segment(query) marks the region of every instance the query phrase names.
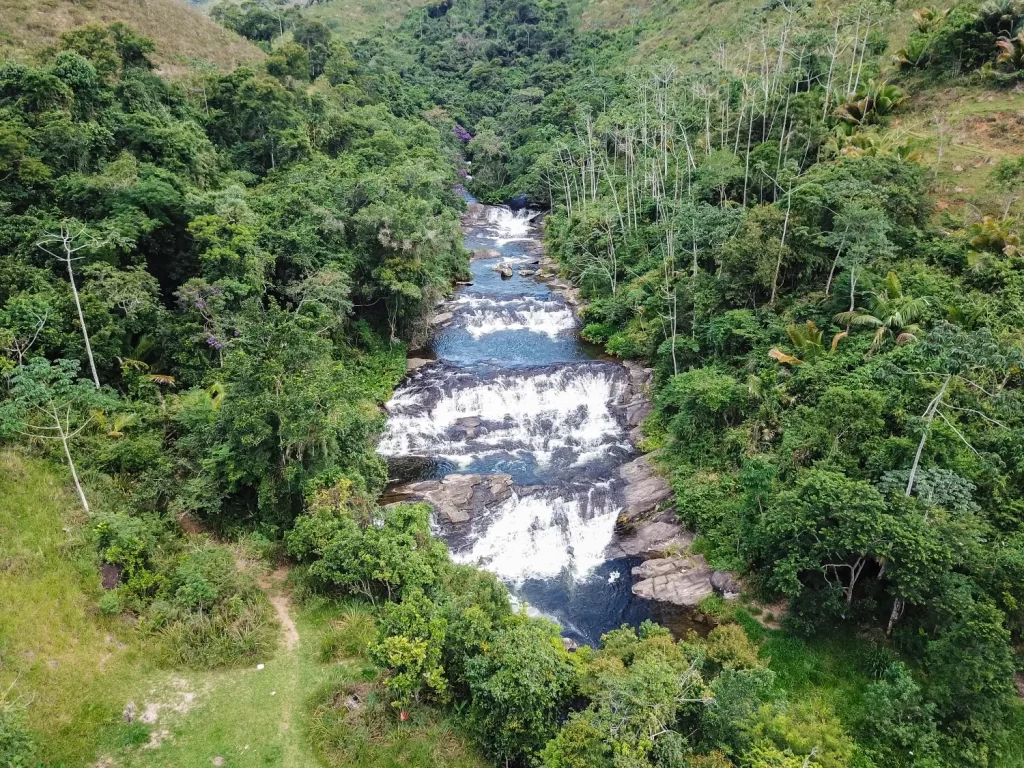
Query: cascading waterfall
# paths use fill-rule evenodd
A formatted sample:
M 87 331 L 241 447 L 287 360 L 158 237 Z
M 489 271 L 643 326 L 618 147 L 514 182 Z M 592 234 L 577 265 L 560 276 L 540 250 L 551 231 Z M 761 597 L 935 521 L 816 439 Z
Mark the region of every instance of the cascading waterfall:
M 595 363 L 544 370 L 497 374 L 481 381 L 481 372 L 425 370 L 397 391 L 388 406 L 389 423 L 377 451 L 384 456 L 441 456 L 464 466 L 493 454 L 527 452 L 543 467 L 557 456 L 564 467 L 584 464 L 617 451 L 628 451 L 629 445 L 614 405 L 627 383 L 619 365 Z M 468 420 L 480 421 L 467 429 Z
M 450 317 L 431 343 L 438 360 L 409 375 L 387 405 L 388 424 L 377 450 L 397 467 L 410 461 L 414 467 L 429 466 L 434 477 L 452 472 L 511 474 L 515 483 L 513 495 L 460 525 L 435 518 L 435 531 L 446 539 L 456 561 L 475 564 L 497 574 L 530 609 L 557 620 L 567 634 L 588 643 L 624 621 L 644 618 L 630 595 L 628 561 L 608 561 L 606 554 L 621 507 L 616 468 L 632 454 L 621 403 L 629 379 L 622 365 L 596 360 L 578 338 L 578 319 L 564 299 L 536 280 L 518 274 L 504 280 L 493 268 L 496 263 L 520 264 L 537 262 L 539 243 L 535 227 L 536 212 L 490 207 L 474 209 L 466 226 L 466 245 L 479 255 L 471 261 L 472 285 L 463 288 L 436 310 Z
M 463 325 L 474 339 L 497 332 L 526 330 L 535 333 L 542 333 L 552 338 L 576 328 L 577 322 L 571 309 L 562 301 L 541 299 L 530 297 L 502 300 L 470 295 L 460 295 L 451 303 L 456 323 Z
M 514 496 L 485 518 L 474 522 L 467 544 L 452 554 L 456 561 L 475 564 L 492 572 L 508 583 L 519 585 L 529 579 L 554 579 L 565 573 L 577 581 L 586 579 L 606 559 L 604 553 L 613 533 L 619 505 L 598 487 L 568 497 L 559 494 Z

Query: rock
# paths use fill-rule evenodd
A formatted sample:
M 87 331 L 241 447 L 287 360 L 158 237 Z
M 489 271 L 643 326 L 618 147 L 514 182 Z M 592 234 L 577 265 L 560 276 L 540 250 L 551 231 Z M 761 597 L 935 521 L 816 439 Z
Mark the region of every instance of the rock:
M 432 318 L 431 323 L 433 325 L 440 325 L 445 323 L 449 321 L 454 317 L 453 313 L 449 312 L 444 312 L 436 315 Z
M 637 523 L 647 518 L 663 503 L 672 498 L 672 490 L 661 476 L 657 474 L 652 462 L 653 453 L 639 457 L 619 468 L 619 474 L 626 484 L 623 491 L 624 507 L 617 523 L 619 529 L 631 530 L 636 527 Z
M 481 419 L 478 417 L 472 416 L 474 417 L 463 417 L 456 420 L 455 423 L 460 429 L 464 430 L 466 439 L 471 439 L 476 436 L 476 432 L 481 423 Z
M 129 701 L 125 706 L 122 714 L 122 718 L 125 723 L 132 723 L 135 719 L 136 709 L 136 705 L 134 701 Z
M 629 535 L 618 537 L 611 543 L 606 551 L 606 556 L 611 559 L 626 557 L 649 557 L 660 556 L 672 551 L 685 550 L 692 542 L 694 536 L 672 519 L 663 518 L 674 518 L 674 512 L 670 511 L 668 515 L 661 515 L 658 519 L 641 524 Z
M 570 652 L 574 652 L 578 650 L 579 646 L 577 642 L 571 638 L 566 637 L 562 636 L 561 639 L 563 645 L 566 651 Z
M 472 286 L 474 283 L 471 281 L 455 281 L 455 285 L 458 286 Z
M 224 756 L 215 756 L 212 760 L 212 765 L 216 768 L 222 768 L 226 763 Z
M 435 480 L 422 481 L 408 484 L 397 489 L 392 493 L 420 499 L 430 504 L 450 523 L 457 524 L 466 522 L 483 511 L 509 498 L 512 494 L 512 476 L 507 474 L 482 475 L 478 474 L 451 474 L 439 481 Z
M 532 276 L 536 274 L 536 270 L 524 269 L 520 268 L 518 271 L 518 274 L 523 277 L 527 277 Z
M 122 566 L 109 563 L 105 563 L 101 569 L 101 584 L 104 589 L 111 590 L 117 587 L 121 581 L 122 571 Z
M 738 580 L 731 573 L 719 571 L 714 571 L 710 578 L 710 584 L 715 591 L 724 598 L 728 600 L 739 597 L 742 587 Z
M 508 207 L 513 211 L 517 211 L 527 207 L 529 201 L 527 194 L 519 194 L 509 199 L 507 202 Z
M 434 361 L 422 358 L 421 358 L 407 358 L 407 372 L 412 372 Z
M 628 426 L 632 428 L 639 427 L 647 417 L 653 410 L 653 406 L 649 400 L 645 399 L 626 404 L 626 418 Z
M 640 598 L 693 608 L 704 598 L 714 593 L 710 582 L 711 570 L 700 555 L 692 556 L 688 555 L 681 557 L 652 559 L 632 569 L 632 574 L 642 579 L 632 586 L 632 593 Z
M 631 427 L 637 427 L 643 422 L 653 409 L 650 396 L 650 390 L 653 379 L 653 368 L 646 368 L 634 361 L 626 361 L 624 365 L 629 375 L 629 385 L 620 400 L 620 404 L 625 406 L 627 423 Z
M 492 269 L 500 274 L 502 278 L 511 278 L 514 274 L 512 266 L 505 262 L 500 262 L 492 267 Z

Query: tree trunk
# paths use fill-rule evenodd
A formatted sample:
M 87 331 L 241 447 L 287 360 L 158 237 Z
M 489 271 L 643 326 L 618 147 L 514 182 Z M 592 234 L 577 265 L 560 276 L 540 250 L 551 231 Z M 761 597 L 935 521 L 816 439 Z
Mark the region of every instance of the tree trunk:
M 79 295 L 74 276 L 70 254 L 64 259 L 66 264 L 75 303 L 82 331 L 85 348 L 93 380 L 97 389 L 101 387 L 96 368 Z
M 914 483 L 919 467 L 920 461 L 930 429 L 931 424 L 937 411 L 940 406 L 951 378 L 951 374 L 947 374 L 938 394 L 929 404 L 924 414 L 925 418 L 925 426 L 914 459 L 908 478 L 908 483 L 905 490 L 905 496 L 909 497 L 912 492 Z
M 83 507 L 86 513 L 90 513 L 90 508 L 78 475 L 69 449 L 68 432 L 55 407 L 52 412 L 62 444 L 75 486 Z

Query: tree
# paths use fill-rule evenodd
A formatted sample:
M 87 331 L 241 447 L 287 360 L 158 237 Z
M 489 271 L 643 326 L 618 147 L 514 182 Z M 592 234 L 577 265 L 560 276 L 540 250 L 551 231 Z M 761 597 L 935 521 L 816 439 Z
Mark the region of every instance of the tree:
M 851 480 L 841 473 L 813 468 L 801 474 L 792 488 L 779 492 L 764 511 L 757 526 L 758 546 L 766 563 L 774 562 L 772 582 L 784 595 L 797 596 L 806 588 L 802 580 L 814 573 L 819 573 L 827 584 L 834 584 L 841 590 L 847 605 L 852 604 L 857 583 L 869 562 L 880 560 L 888 550 L 892 529 L 885 501 L 878 491 L 866 482 Z
M 503 762 L 521 764 L 532 760 L 556 732 L 557 725 L 566 713 L 577 684 L 575 671 L 564 648 L 556 626 L 545 621 L 520 618 L 509 627 L 497 632 L 483 653 L 467 661 L 467 679 L 472 697 L 469 716 L 471 725 L 481 737 L 488 751 Z
M 67 218 L 60 225 L 59 232 L 45 235 L 36 245 L 66 267 L 79 320 L 90 370 L 96 389 L 101 387 L 90 343 L 89 336 L 75 279 L 73 267 L 74 262 L 83 259 L 74 254 L 84 250 L 94 250 L 104 244 L 98 238 L 88 233 L 87 228 Z
M 113 403 L 113 399 L 78 378 L 78 362 L 63 359 L 52 363 L 42 357 L 34 357 L 26 364 L 16 369 L 10 375 L 12 398 L 3 408 L 2 413 L 6 428 L 34 440 L 59 441 L 83 507 L 87 513 L 90 508 L 72 456 L 71 445 L 73 440 L 86 429 L 94 419 L 94 412 Z
M 448 694 L 448 684 L 442 664 L 442 655 L 447 633 L 447 622 L 438 609 L 418 588 L 406 593 L 401 603 L 388 603 L 382 611 L 377 641 L 369 649 L 370 658 L 389 672 L 385 685 L 392 698 L 391 705 L 404 712 L 413 700 L 419 700 L 422 691 L 427 691 L 439 701 L 446 701 Z
M 904 293 L 898 277 L 894 272 L 888 272 L 882 291 L 869 293 L 868 309 L 861 308 L 839 313 L 833 319 L 842 325 L 876 328 L 872 343 L 872 350 L 877 350 L 890 338 L 900 345 L 916 339 L 921 330 L 918 321 L 923 317 L 930 302 L 927 297 L 914 297 Z

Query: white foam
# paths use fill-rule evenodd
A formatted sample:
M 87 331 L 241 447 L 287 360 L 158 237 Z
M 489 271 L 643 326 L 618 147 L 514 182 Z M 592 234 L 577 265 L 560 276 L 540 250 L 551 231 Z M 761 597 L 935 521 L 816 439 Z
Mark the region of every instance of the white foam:
M 522 209 L 512 212 L 508 207 L 496 206 L 487 209 L 488 221 L 494 238 L 499 248 L 508 242 L 534 240 L 535 238 L 532 232 L 532 220 L 536 217 L 537 213 Z
M 548 499 L 541 496 L 513 496 L 493 512 L 485 529 L 469 547 L 452 555 L 459 562 L 476 564 L 512 584 L 520 584 L 529 579 L 551 579 L 567 570 L 575 580 L 584 581 L 604 560 L 605 550 L 612 538 L 619 508 L 607 499 L 595 500 L 592 493 L 578 498 L 560 498 Z
M 419 387 L 415 384 L 399 389 L 386 407 L 390 415 L 385 433 L 378 446 L 378 452 L 385 456 L 425 455 L 443 457 L 463 466 L 480 457 L 501 453 L 527 452 L 534 455 L 539 465 L 549 464 L 555 451 L 568 448 L 577 464 L 585 456 L 584 463 L 598 459 L 619 445 L 626 446 L 625 431 L 617 419 L 613 407 L 626 385 L 622 377 L 612 375 L 608 368 L 572 366 L 541 373 L 502 375 L 467 386 L 451 386 L 450 382 L 437 381 L 435 386 Z M 486 428 L 470 440 L 460 437 L 457 421 L 475 416 L 486 421 Z
M 451 303 L 455 311 L 465 307 L 458 315 L 460 321 L 475 340 L 494 332 L 523 330 L 547 335 L 552 338 L 565 331 L 571 330 L 578 325 L 571 309 L 563 302 L 526 297 L 518 299 L 500 301 L 473 297 L 461 296 Z

